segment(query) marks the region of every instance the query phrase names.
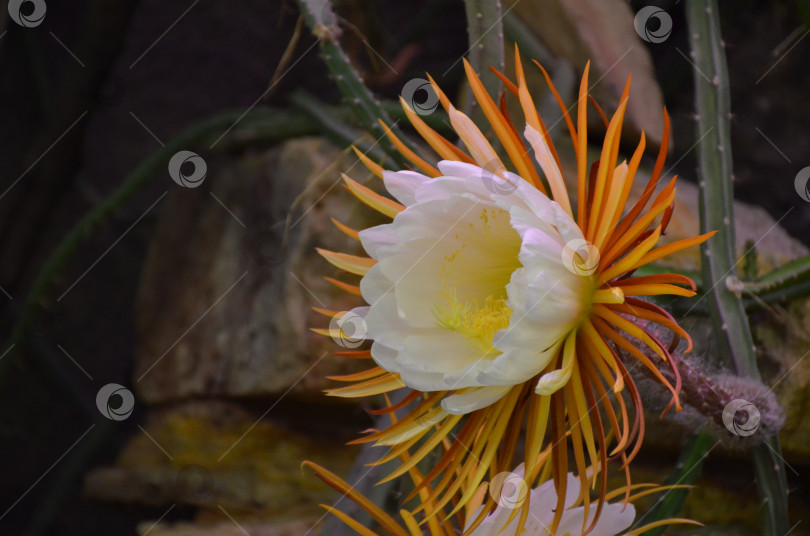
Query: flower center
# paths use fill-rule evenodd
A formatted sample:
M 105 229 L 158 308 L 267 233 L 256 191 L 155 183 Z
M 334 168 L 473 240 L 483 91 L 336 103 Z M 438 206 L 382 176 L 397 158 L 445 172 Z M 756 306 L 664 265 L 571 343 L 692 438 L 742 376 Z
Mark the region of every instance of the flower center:
M 506 298 L 502 297 L 488 296 L 482 303 L 475 299 L 470 302 L 463 303 L 457 298 L 455 288 L 451 291 L 441 293 L 439 302 L 434 308 L 434 315 L 440 327 L 459 332 L 472 344 L 483 353 L 490 354 L 494 357 L 501 353 L 493 345 L 494 336 L 499 330 L 507 328 L 512 310 L 506 304 Z

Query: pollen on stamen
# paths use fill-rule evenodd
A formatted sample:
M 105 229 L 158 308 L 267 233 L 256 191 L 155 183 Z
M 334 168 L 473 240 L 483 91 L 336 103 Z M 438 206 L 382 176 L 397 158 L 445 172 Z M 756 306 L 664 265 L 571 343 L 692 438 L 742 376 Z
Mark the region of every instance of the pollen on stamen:
M 434 305 L 433 312 L 439 327 L 460 333 L 479 350 L 485 353 L 499 353 L 492 345 L 496 333 L 500 330 L 508 327 L 512 310 L 506 304 L 506 298 L 489 296 L 481 303 L 475 299 L 470 302 L 463 303 L 458 299 L 455 289 L 439 293 L 439 303 Z

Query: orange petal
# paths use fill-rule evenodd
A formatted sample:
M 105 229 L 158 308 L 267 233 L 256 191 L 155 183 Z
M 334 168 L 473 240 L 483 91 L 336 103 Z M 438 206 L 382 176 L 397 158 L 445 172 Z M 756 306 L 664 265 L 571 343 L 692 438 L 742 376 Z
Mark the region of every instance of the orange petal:
M 375 265 L 377 261 L 371 258 L 358 256 L 342 253 L 334 252 L 316 247 L 316 251 L 330 263 L 338 268 L 354 274 L 363 276 Z
M 366 205 L 389 217 L 394 218 L 397 214 L 405 209 L 405 207 L 393 200 L 383 196 L 351 179 L 351 178 L 344 174 L 342 176 L 348 190 Z

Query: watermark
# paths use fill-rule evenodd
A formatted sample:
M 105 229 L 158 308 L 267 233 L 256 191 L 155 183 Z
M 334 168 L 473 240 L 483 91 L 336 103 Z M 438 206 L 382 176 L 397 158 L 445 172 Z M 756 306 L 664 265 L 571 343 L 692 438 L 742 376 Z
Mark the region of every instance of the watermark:
M 196 153 L 186 150 L 180 150 L 170 160 L 168 166 L 168 172 L 172 179 L 179 185 L 188 188 L 195 188 L 201 185 L 205 178 L 207 173 L 207 165 L 204 159 Z
M 521 507 L 528 496 L 529 488 L 521 475 L 510 472 L 500 472 L 491 481 L 489 485 L 489 493 L 492 499 L 501 507 L 508 509 L 516 509 Z
M 11 19 L 19 25 L 28 28 L 33 28 L 39 26 L 43 21 L 46 15 L 47 7 L 44 0 L 9 0 L 8 7 L 8 12 Z
M 96 400 L 97 408 L 103 416 L 111 420 L 122 421 L 128 418 L 132 413 L 134 409 L 135 401 L 133 393 L 125 387 L 116 383 L 109 383 L 101 388 L 97 394 Z
M 356 348 L 363 344 L 366 339 L 367 333 L 367 326 L 365 320 L 360 316 L 350 311 L 337 314 L 330 320 L 330 330 L 333 339 L 336 343 L 345 348 Z
M 435 111 L 439 104 L 439 98 L 429 81 L 421 78 L 415 78 L 408 81 L 402 89 L 401 96 L 411 108 L 419 115 L 430 115 Z
M 637 13 L 634 19 L 634 27 L 640 38 L 647 42 L 654 43 L 661 43 L 667 40 L 672 32 L 673 22 L 671 16 L 664 10 L 655 6 L 647 6 L 640 9 Z
M 212 477 L 210 471 L 203 467 L 195 465 L 189 465 L 180 469 L 177 475 L 176 482 L 176 492 L 178 499 L 188 504 L 201 505 L 205 504 L 211 501 L 215 493 Z
M 562 250 L 562 261 L 567 270 L 575 275 L 588 276 L 592 275 L 598 267 L 600 259 L 600 253 L 597 247 L 587 240 L 581 239 L 574 239 L 565 244 Z
M 735 399 L 728 403 L 724 408 L 722 414 L 722 419 L 725 426 L 732 434 L 743 437 L 751 436 L 758 430 L 760 423 L 760 410 L 752 403 L 743 399 Z
M 794 184 L 797 194 L 806 202 L 810 202 L 810 166 L 800 169 L 795 178 Z
M 481 167 L 481 179 L 485 187 L 489 191 L 497 195 L 510 195 L 517 189 L 518 185 L 514 180 L 510 180 L 501 176 L 499 172 L 502 168 L 500 162 L 493 160 Z

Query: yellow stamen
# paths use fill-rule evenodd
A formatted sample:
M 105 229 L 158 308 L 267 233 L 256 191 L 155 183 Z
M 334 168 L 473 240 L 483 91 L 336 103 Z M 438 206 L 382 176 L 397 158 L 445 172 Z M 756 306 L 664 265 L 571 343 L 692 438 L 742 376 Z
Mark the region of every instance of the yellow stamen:
M 434 315 L 440 327 L 459 332 L 478 349 L 485 353 L 501 353 L 492 346 L 495 334 L 500 330 L 508 327 L 512 311 L 506 304 L 506 299 L 488 296 L 481 305 L 477 300 L 462 304 L 456 295 L 455 289 L 440 294 L 440 303 L 434 307 Z

